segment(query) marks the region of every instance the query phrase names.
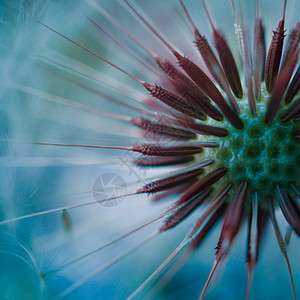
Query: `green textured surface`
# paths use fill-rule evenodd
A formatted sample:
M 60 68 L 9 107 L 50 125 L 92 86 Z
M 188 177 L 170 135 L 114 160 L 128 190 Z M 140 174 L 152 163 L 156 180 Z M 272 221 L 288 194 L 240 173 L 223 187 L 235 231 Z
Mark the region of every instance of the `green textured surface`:
M 204 155 L 214 159 L 215 163 L 208 171 L 221 167 L 226 167 L 229 171 L 217 184 L 218 187 L 223 187 L 226 182 L 235 182 L 237 185 L 243 181 L 247 181 L 249 185 L 249 191 L 258 191 L 260 198 L 261 199 L 268 195 L 274 195 L 274 185 L 279 184 L 287 188 L 290 182 L 296 181 L 300 174 L 300 165 L 299 161 L 300 157 L 300 141 L 294 138 L 293 134 L 300 126 L 299 122 L 291 121 L 284 123 L 279 119 L 288 107 L 283 103 L 280 110 L 271 124 L 267 126 L 264 122 L 266 107 L 269 100 L 269 95 L 265 92 L 257 103 L 257 110 L 255 116 L 250 113 L 249 105 L 247 97 L 238 101 L 240 108 L 240 116 L 245 124 L 244 129 L 240 130 L 236 129 L 225 121 L 222 126 L 228 129 L 230 133 L 226 138 L 215 138 L 219 145 L 217 149 L 206 150 Z

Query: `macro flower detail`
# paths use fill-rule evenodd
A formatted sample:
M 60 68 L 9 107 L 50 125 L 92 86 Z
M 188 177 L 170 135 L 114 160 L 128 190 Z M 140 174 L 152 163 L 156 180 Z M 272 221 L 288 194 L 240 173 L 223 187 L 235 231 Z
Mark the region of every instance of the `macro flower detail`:
M 15 182 L 3 195 L 3 213 L 0 225 L 4 228 L 2 253 L 18 257 L 33 269 L 39 281 L 38 296 L 31 293 L 32 298 L 45 297 L 63 299 L 94 297 L 133 299 L 140 297 L 154 287 L 164 290 L 194 254 L 200 253 L 205 240 L 213 233 L 218 234 L 213 263 L 202 286 L 198 285 L 191 297 L 208 298 L 213 279 L 218 276 L 226 259 L 230 267 L 231 254 L 239 236 L 243 235 L 246 249 L 246 268 L 244 281 L 239 297 L 252 298 L 251 286 L 255 278 L 254 272 L 261 262 L 260 254 L 269 232 L 273 232 L 285 263 L 290 282 L 289 298 L 295 298 L 299 287 L 289 252 L 290 239 L 299 244 L 300 228 L 300 189 L 299 185 L 300 163 L 300 65 L 300 21 L 298 15 L 287 30 L 286 14 L 289 8 L 286 0 L 280 1 L 281 12 L 275 29 L 264 25 L 264 1 L 256 1 L 251 22 L 245 1 L 224 0 L 232 9 L 236 40 L 234 44 L 222 28 L 222 20 L 214 21 L 208 0 L 200 0 L 198 5 L 181 0 L 164 4 L 168 9 L 156 12 L 171 19 L 168 8 L 181 20 L 175 29 L 173 22 L 160 19 L 148 12 L 149 4 L 125 0 L 114 3 L 92 0 L 87 0 L 68 12 L 74 22 L 79 16 L 91 35 L 56 24 L 58 7 L 49 0 L 49 20 L 46 12 L 37 14 L 33 4 L 22 5 L 22 1 L 3 4 L 6 26 L 19 18 L 45 36 L 37 45 L 36 54 L 26 54 L 16 40 L 10 43 L 13 51 L 7 51 L 8 37 L 1 41 L 3 55 L 9 62 L 3 70 L 3 99 L 13 93 L 15 101 L 40 99 L 44 104 L 27 108 L 29 115 L 23 129 L 12 112 L 3 105 L 5 130 L 1 137 L 5 162 L 2 173 L 7 175 L 7 182 Z M 160 243 L 167 244 L 168 235 L 192 219 L 176 248 L 143 279 L 134 277 L 135 287 L 105 293 L 100 289 L 85 296 L 84 288 L 94 277 L 107 271 L 152 241 L 164 236 Z M 91 191 L 80 189 L 82 182 L 99 172 L 99 166 L 102 173 Z M 132 220 L 138 215 L 139 222 L 121 228 L 121 233 L 109 233 L 120 219 Z M 35 179 L 27 186 L 28 175 L 18 182 L 23 160 Z M 37 260 L 49 253 L 59 257 L 48 266 L 40 266 Z M 210 36 L 196 17 L 196 9 L 206 16 Z M 15 190 L 24 189 L 23 203 L 7 202 L 14 194 L 23 199 Z M 131 260 L 129 274 L 114 272 L 114 276 L 129 276 L 139 262 L 139 258 Z M 61 288 L 52 287 L 55 275 L 67 277 Z M 23 224 L 27 228 L 26 243 L 20 240 L 18 233 Z M 54 174 L 52 187 L 39 179 Z M 36 157 L 41 172 L 32 172 L 35 160 L 31 156 Z M 118 245 L 128 239 L 130 246 L 119 251 Z M 133 181 L 124 171 L 125 167 L 139 179 Z M 75 176 L 74 166 L 88 168 Z M 24 70 L 17 63 L 28 57 Z M 67 272 L 72 266 L 78 271 L 78 276 Z M 115 211 L 116 220 L 107 213 L 105 209 Z M 147 214 L 153 207 L 158 209 L 154 215 Z M 116 201 L 118 207 L 110 207 L 109 201 Z M 33 123 L 30 115 L 41 115 Z M 109 257 L 101 265 L 96 259 Z M 103 284 L 111 286 L 111 280 L 104 279 Z M 26 70 L 32 71 L 32 78 L 27 78 Z M 23 110 L 14 113 L 23 118 Z M 137 210 L 145 208 L 145 217 Z M 102 232 L 97 222 L 107 228 Z M 299 260 L 299 255 L 294 253 L 292 259 Z M 135 63 L 124 63 L 128 57 Z M 23 70 L 14 76 L 12 70 Z M 64 47 L 51 47 L 55 42 Z M 58 170 L 50 167 L 60 163 Z M 121 211 L 126 203 L 130 209 Z M 283 224 L 288 228 L 284 237 Z M 88 259 L 87 267 L 79 270 Z M 41 253 L 35 253 L 34 247 L 39 248 Z M 124 22 L 117 17 L 124 14 Z M 133 239 L 137 233 L 143 238 Z M 232 290 L 228 297 L 235 298 Z

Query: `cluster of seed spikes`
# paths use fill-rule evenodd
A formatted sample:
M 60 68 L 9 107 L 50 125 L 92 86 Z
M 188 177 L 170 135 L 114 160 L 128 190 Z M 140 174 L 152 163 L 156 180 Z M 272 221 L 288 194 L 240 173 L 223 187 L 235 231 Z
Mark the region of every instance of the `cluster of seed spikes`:
M 260 3 L 257 4 L 253 46 L 249 46 L 248 37 L 249 33 L 241 17 L 235 14 L 237 34 L 241 47 L 244 77 L 243 84 L 234 58 L 222 32 L 216 28 L 208 13 L 204 0 L 202 4 L 208 19 L 214 42 L 214 47 L 210 46 L 193 21 L 182 0 L 180 4 L 194 34 L 195 44 L 210 73 L 211 78 L 194 62 L 174 49 L 131 2 L 124 0 L 125 4 L 155 37 L 176 58 L 178 65 L 159 56 L 136 38 L 92 0 L 88 3 L 103 17 L 116 26 L 153 59 L 153 64 L 166 88 L 146 82 L 129 73 L 97 54 L 30 16 L 35 21 L 129 76 L 148 91 L 153 98 L 145 100 L 145 105 L 152 111 L 158 112 L 165 116 L 163 120 L 156 120 L 150 117 L 133 118 L 94 110 L 95 113 L 104 114 L 129 122 L 145 132 L 153 134 L 153 142 L 127 147 L 115 147 L 92 145 L 55 144 L 35 142 L 35 144 L 53 146 L 72 146 L 116 149 L 141 153 L 132 163 L 142 167 L 169 166 L 173 165 L 184 166 L 169 176 L 152 182 L 137 190 L 134 194 L 146 193 L 151 194 L 158 193 L 155 199 L 161 199 L 171 194 L 180 193 L 180 198 L 157 218 L 104 246 L 110 245 L 155 221 L 167 217 L 166 223 L 153 234 L 135 246 L 134 249 L 161 232 L 169 230 L 181 222 L 198 207 L 205 203 L 203 214 L 179 246 L 169 257 L 129 298 L 136 296 L 162 271 L 183 248 L 188 247 L 184 260 L 197 248 L 216 222 L 222 218 L 222 228 L 217 248 L 215 262 L 200 296 L 203 299 L 212 277 L 219 265 L 227 256 L 234 240 L 246 218 L 250 221 L 248 226 L 247 257 L 248 280 L 246 298 L 248 298 L 252 271 L 256 266 L 259 246 L 262 240 L 263 229 L 269 219 L 272 223 L 281 250 L 287 262 L 294 296 L 296 298 L 292 274 L 284 242 L 277 223 L 274 211 L 278 206 L 296 235 L 300 236 L 300 191 L 299 187 L 300 157 L 299 147 L 300 143 L 300 99 L 297 95 L 300 85 L 299 49 L 300 33 L 300 21 L 287 36 L 284 24 L 286 1 L 284 1 L 282 17 L 273 35 L 270 47 L 266 49 L 264 28 L 262 24 Z M 91 277 L 86 277 L 74 284 L 60 295 L 61 299 Z M 106 265 L 95 272 L 103 270 L 129 253 L 127 252 Z M 71 262 L 44 273 L 43 276 L 56 271 Z M 163 145 L 158 142 L 162 136 L 169 141 Z M 81 104 L 81 110 L 91 110 Z M 68 105 L 76 105 L 69 100 Z

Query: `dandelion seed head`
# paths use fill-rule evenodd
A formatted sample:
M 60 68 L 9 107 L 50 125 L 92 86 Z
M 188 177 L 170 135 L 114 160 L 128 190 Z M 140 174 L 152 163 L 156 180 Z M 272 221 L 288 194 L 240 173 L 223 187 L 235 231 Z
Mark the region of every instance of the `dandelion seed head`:
M 85 0 L 71 7 L 68 1 L 31 2 L 15 1 L 8 11 L 12 14 L 5 21 L 6 34 L 0 43 L 0 52 L 6 60 L 0 67 L 0 73 L 4 79 L 1 92 L 1 121 L 6 127 L 1 139 L 5 162 L 3 181 L 11 184 L 2 194 L 0 226 L 23 231 L 31 248 L 21 247 L 16 256 L 28 265 L 28 253 L 34 276 L 40 279 L 39 293 L 52 294 L 56 299 L 88 297 L 84 292 L 97 280 L 97 289 L 92 289 L 93 296 L 113 288 L 107 295 L 131 299 L 147 292 L 164 288 L 171 279 L 176 280 L 170 295 L 190 294 L 190 283 L 179 285 L 175 275 L 196 252 L 204 260 L 214 259 L 211 271 L 203 269 L 195 291 L 202 300 L 227 258 L 229 267 L 233 258 L 246 248 L 246 268 L 240 268 L 238 278 L 248 278 L 239 287 L 247 299 L 251 293 L 252 278 L 260 278 L 262 273 L 254 274 L 257 264 L 265 266 L 261 250 L 270 238 L 276 239 L 282 258 L 286 263 L 286 277 L 290 279 L 288 292 L 295 297 L 298 286 L 293 265 L 298 255 L 289 253 L 300 235 L 299 181 L 300 167 L 299 87 L 300 83 L 299 55 L 300 29 L 299 16 L 289 23 L 285 16 L 294 4 L 285 9 L 287 1 L 279 0 L 281 7 L 276 20 L 265 20 L 267 0 L 249 4 L 239 0 L 189 2 L 120 0 L 115 2 L 96 0 Z M 213 247 L 202 247 L 205 239 L 212 231 L 218 235 Z M 185 281 L 198 280 L 196 275 L 188 269 Z M 39 266 L 36 262 L 41 255 L 46 257 L 47 266 Z M 222 287 L 231 296 L 235 296 L 236 278 L 232 289 Z M 180 242 L 171 251 L 174 236 Z M 272 224 L 273 235 L 269 234 L 268 222 Z M 118 279 L 126 273 L 126 283 Z M 15 97 L 13 103 L 9 95 L 12 90 Z M 55 277 L 62 275 L 66 278 L 60 281 Z M 289 227 L 284 239 L 284 228 Z M 273 250 L 273 244 L 264 251 Z M 8 250 L 5 244 L 1 251 Z

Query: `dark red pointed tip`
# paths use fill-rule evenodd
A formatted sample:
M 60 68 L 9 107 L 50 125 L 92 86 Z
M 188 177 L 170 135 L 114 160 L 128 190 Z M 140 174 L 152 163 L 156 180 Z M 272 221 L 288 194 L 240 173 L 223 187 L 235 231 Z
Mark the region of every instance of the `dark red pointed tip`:
M 237 98 L 242 98 L 243 94 L 243 91 L 237 66 L 236 65 L 234 58 L 226 40 L 225 39 L 222 33 L 215 29 L 213 29 L 213 34 L 216 46 L 222 66 L 228 81 L 230 85 L 232 90 Z

